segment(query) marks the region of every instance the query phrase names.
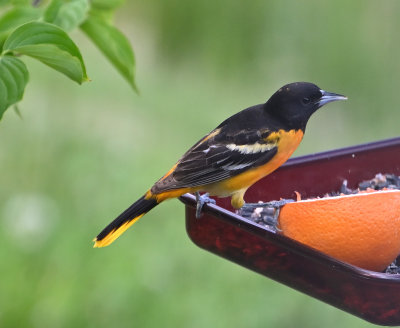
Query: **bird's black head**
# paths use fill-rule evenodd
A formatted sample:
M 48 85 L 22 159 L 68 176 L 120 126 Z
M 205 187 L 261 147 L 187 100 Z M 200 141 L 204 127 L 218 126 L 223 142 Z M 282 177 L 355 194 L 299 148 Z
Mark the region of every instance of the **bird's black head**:
M 337 94 L 324 91 L 314 84 L 305 82 L 298 82 L 294 83 L 288 84 L 281 88 L 269 99 L 265 105 L 265 109 L 272 115 L 276 117 L 291 128 L 304 130 L 309 119 L 315 111 L 327 103 L 338 100 L 345 100 L 347 97 Z

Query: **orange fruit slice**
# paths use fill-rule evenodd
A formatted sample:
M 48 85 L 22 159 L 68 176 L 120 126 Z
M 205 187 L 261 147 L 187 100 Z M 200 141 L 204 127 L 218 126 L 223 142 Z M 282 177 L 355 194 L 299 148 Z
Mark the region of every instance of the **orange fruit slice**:
M 283 235 L 296 240 L 340 260 L 365 269 L 376 271 L 383 271 L 400 253 L 400 190 L 385 190 L 357 194 L 298 201 L 284 205 L 281 209 L 278 222 L 278 227 Z

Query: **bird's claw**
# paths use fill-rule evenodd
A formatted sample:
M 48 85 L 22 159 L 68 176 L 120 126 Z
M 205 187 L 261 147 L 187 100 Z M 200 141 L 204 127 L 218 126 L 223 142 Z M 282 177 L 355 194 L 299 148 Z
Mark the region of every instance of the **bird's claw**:
M 202 195 L 198 192 L 195 193 L 196 197 L 197 204 L 196 207 L 196 218 L 200 218 L 202 214 L 202 209 L 204 205 L 205 204 L 207 203 L 216 204 L 216 201 L 213 199 L 209 197 L 209 193 L 206 193 Z

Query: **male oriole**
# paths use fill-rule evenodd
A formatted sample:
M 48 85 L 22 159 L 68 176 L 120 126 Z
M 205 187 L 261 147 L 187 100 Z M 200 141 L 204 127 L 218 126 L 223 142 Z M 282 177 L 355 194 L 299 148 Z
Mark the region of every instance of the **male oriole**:
M 164 200 L 181 196 L 185 193 L 195 193 L 204 192 L 220 197 L 231 196 L 231 203 L 234 208 L 241 208 L 244 204 L 243 197 L 247 189 L 254 183 L 272 172 L 284 163 L 291 155 L 301 142 L 309 118 L 318 108 L 332 101 L 348 99 L 344 96 L 324 91 L 312 83 L 299 82 L 286 85 L 279 89 L 266 103 L 253 106 L 239 112 L 224 121 L 187 151 L 177 163 L 140 198 L 108 225 L 95 239 L 94 247 L 102 247 L 110 244 L 141 217 Z M 199 205 L 202 199 L 198 198 Z

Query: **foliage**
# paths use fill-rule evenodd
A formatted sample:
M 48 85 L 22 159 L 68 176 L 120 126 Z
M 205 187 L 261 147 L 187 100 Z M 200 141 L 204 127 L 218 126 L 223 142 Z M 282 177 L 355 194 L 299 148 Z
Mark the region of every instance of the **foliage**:
M 83 59 L 79 49 L 68 34 L 79 27 L 108 59 L 111 63 L 135 90 L 134 73 L 135 64 L 133 51 L 128 40 L 121 31 L 113 25 L 113 15 L 116 9 L 122 4 L 124 0 L 56 0 L 46 1 L 34 0 L 30 1 L 22 0 L 2 0 L 0 6 L 3 12 L 0 18 L 0 119 L 7 108 L 17 103 L 22 99 L 29 77 L 29 72 L 23 61 L 23 56 L 28 56 L 36 59 L 80 84 L 89 80 Z

